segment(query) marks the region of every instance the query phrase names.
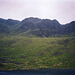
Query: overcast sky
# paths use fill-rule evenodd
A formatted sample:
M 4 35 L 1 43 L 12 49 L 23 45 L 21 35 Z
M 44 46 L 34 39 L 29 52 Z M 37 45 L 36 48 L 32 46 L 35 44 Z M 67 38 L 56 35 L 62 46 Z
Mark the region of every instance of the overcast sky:
M 8 19 L 9 18 L 13 19 L 22 20 L 28 17 L 36 17 L 44 19 L 47 19 L 45 18 L 52 19 L 50 20 L 56 19 L 62 24 L 68 23 L 74 20 L 75 22 L 75 0 L 0 0 L 0 18 Z

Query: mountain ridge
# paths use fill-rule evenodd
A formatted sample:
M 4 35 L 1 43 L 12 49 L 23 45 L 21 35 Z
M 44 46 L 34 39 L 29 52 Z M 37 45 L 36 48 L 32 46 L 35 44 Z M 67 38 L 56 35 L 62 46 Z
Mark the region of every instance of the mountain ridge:
M 70 36 L 75 36 L 75 21 L 73 21 L 64 25 L 61 25 L 56 19 L 52 20 L 48 19 L 43 19 L 31 17 L 27 18 L 26 18 L 21 21 L 10 19 L 6 19 L 8 20 L 2 19 L 0 17 L 0 33 L 5 33 L 15 35 L 20 35 L 31 36 L 29 35 L 34 36 L 32 35 L 42 37 L 44 36 L 46 37 L 55 36 L 61 36 L 68 35 L 66 36 L 72 35 Z

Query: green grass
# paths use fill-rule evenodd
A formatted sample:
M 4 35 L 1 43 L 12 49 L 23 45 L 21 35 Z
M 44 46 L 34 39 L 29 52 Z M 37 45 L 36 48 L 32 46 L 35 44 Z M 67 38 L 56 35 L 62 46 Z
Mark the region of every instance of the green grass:
M 68 69 L 75 68 L 75 37 L 66 37 L 56 38 L 58 37 L 54 38 L 31 38 L 19 36 L 7 36 L 9 37 L 4 37 L 0 39 L 0 70 L 7 70 L 22 69 L 32 69 L 47 68 L 57 68 Z

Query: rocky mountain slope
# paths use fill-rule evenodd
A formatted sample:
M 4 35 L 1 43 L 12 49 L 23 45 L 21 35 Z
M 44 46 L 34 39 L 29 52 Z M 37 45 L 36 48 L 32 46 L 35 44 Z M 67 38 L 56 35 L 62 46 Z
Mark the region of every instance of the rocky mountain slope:
M 9 19 L 8 20 L 2 19 L 0 17 L 0 33 L 10 34 L 14 35 L 18 35 L 33 36 L 45 37 L 56 36 L 75 36 L 75 21 L 73 21 L 70 23 L 63 25 L 60 24 L 57 20 L 43 19 L 35 18 L 31 17 L 29 18 L 25 18 L 25 19 L 21 21 Z

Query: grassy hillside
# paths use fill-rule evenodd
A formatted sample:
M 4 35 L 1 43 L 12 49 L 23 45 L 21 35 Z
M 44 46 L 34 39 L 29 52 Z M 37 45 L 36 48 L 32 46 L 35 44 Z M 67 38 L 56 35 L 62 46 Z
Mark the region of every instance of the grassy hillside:
M 32 69 L 47 68 L 63 68 L 67 69 L 71 68 L 75 68 L 75 37 L 68 37 L 64 38 L 66 37 L 60 38 L 31 38 L 16 36 L 7 36 L 9 37 L 4 37 L 2 38 L 1 36 L 0 41 L 0 70 L 7 70 L 22 69 Z

